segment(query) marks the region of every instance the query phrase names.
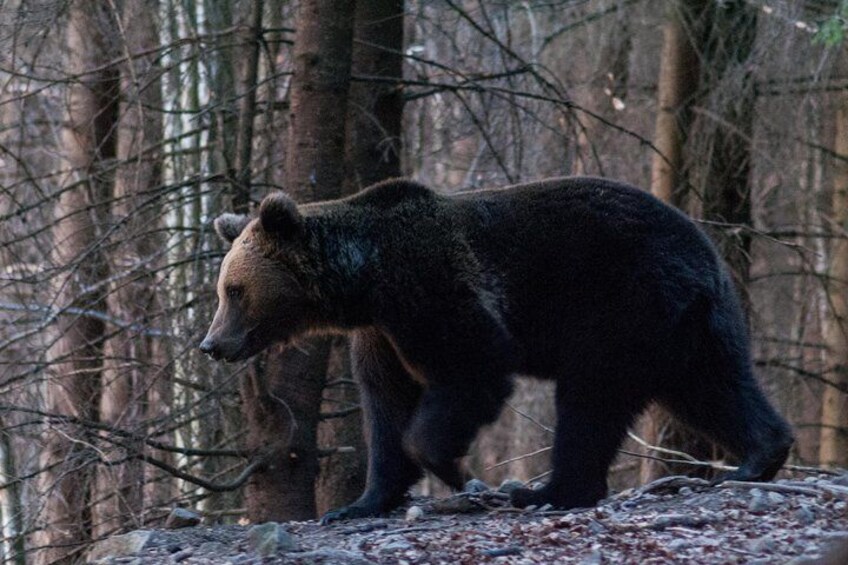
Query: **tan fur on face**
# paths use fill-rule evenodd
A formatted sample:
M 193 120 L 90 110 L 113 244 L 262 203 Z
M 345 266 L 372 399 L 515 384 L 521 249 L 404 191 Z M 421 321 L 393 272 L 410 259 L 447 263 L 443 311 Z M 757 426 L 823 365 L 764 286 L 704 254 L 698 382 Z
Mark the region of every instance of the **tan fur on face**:
M 246 317 L 251 320 L 260 320 L 273 297 L 273 289 L 284 283 L 273 260 L 269 255 L 273 248 L 269 239 L 262 231 L 257 220 L 253 220 L 233 243 L 232 247 L 223 260 L 217 287 L 217 292 L 220 302 L 228 300 L 227 289 L 232 286 L 243 289 L 244 295 L 242 303 L 247 306 Z

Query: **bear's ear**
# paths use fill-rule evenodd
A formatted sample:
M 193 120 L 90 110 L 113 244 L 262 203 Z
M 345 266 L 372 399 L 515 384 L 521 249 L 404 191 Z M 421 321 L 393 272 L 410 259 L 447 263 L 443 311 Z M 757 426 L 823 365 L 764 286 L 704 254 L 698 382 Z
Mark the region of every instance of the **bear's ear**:
M 229 213 L 225 213 L 214 220 L 213 224 L 216 232 L 223 242 L 230 244 L 238 237 L 250 221 L 250 218 L 246 215 L 242 215 Z
M 260 222 L 264 231 L 271 234 L 275 234 L 284 239 L 291 239 L 300 233 L 303 228 L 303 219 L 295 203 L 289 196 L 282 192 L 274 192 L 265 197 L 261 203 L 259 213 Z

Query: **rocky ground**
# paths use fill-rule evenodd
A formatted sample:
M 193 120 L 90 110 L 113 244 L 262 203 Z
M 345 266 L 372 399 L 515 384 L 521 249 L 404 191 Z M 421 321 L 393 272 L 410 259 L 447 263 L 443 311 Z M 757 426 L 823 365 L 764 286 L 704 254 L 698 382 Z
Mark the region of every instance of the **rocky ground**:
M 783 480 L 766 484 L 731 482 L 713 488 L 697 478 L 671 477 L 610 497 L 595 508 L 568 512 L 551 511 L 544 508 L 521 512 L 508 506 L 505 492 L 485 489 L 479 482 L 472 482 L 469 491 L 443 500 L 415 499 L 409 507 L 387 518 L 354 520 L 323 526 L 314 521 L 250 526 L 197 526 L 166 530 L 142 530 L 100 542 L 89 554 L 89 562 L 106 564 L 181 563 L 188 565 L 217 563 L 374 564 L 580 563 L 585 564 L 618 563 L 650 564 L 681 563 L 815 564 L 848 565 L 848 476 L 819 476 L 796 480 Z

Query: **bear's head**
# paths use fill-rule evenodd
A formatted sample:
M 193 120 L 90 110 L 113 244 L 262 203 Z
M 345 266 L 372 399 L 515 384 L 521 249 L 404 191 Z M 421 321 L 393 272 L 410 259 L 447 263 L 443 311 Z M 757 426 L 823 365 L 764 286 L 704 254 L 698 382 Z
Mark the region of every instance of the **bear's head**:
M 224 214 L 215 220 L 214 225 L 219 236 L 231 246 L 222 263 L 217 284 L 218 308 L 200 349 L 215 359 L 234 361 L 248 358 L 275 342 L 285 341 L 294 336 L 307 331 L 316 318 L 320 303 L 318 292 L 310 282 L 316 280 L 313 257 L 306 234 L 305 221 L 293 200 L 283 193 L 273 193 L 262 200 L 258 218 L 252 219 L 245 215 Z

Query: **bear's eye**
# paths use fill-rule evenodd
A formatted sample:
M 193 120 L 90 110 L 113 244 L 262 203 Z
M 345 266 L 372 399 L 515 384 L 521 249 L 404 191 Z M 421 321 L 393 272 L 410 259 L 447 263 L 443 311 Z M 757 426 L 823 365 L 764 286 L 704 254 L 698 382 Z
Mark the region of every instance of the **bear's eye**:
M 243 294 L 243 289 L 240 287 L 228 287 L 226 290 L 226 294 L 228 298 L 232 300 L 236 300 L 241 298 Z

